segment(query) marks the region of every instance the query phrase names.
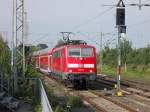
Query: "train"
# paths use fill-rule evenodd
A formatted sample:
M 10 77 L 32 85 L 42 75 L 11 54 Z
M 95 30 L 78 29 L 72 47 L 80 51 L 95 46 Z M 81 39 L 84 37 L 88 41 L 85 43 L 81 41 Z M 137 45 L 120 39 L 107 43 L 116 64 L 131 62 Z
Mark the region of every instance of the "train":
M 62 43 L 64 44 L 56 45 L 54 48 L 50 49 L 48 48 L 43 50 L 37 51 L 33 53 L 33 57 L 35 60 L 35 65 L 38 70 L 46 72 L 53 77 L 62 81 L 66 84 L 64 85 L 72 86 L 75 88 L 86 88 L 89 81 L 93 81 L 96 80 L 97 73 L 96 64 L 96 49 L 94 46 L 90 45 L 88 45 L 85 41 L 81 40 L 70 40 L 67 42 Z

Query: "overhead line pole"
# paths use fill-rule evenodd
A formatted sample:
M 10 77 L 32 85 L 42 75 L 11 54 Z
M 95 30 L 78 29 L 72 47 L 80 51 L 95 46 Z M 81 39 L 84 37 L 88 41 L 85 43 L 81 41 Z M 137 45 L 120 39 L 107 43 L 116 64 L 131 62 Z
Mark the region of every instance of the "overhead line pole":
M 17 77 L 18 79 L 17 74 L 18 76 L 17 71 L 17 41 L 16 28 L 17 30 L 16 23 L 17 25 L 16 20 L 16 4 L 17 6 L 16 0 L 13 0 L 13 28 L 12 43 L 12 68 L 13 72 L 11 73 L 13 73 L 12 77 L 13 81 L 13 93 L 16 93 L 18 90 Z
M 25 71 L 25 13 L 24 9 L 25 11 L 24 6 L 24 0 L 16 0 L 16 33 L 17 35 L 16 36 L 18 40 L 21 39 L 22 39 L 22 51 L 23 52 L 17 51 L 20 52 L 22 59 L 21 57 L 22 65 L 22 74 L 24 78 L 25 73 L 24 75 Z
M 24 0 L 13 0 L 13 26 L 12 30 L 13 28 L 12 45 L 12 67 L 13 73 L 12 71 L 13 75 L 12 74 L 13 82 L 13 90 L 14 94 L 18 92 L 18 75 L 17 70 L 18 64 L 17 62 L 19 61 L 17 57 L 18 55 L 18 51 L 22 56 L 21 55 L 22 59 L 21 57 L 22 62 L 23 76 L 24 78 L 25 66 L 25 46 L 24 37 L 25 39 L 24 19 L 25 19 L 24 14 L 25 13 L 24 10 Z M 18 46 L 17 41 L 21 39 L 22 41 L 22 53 L 19 52 L 17 48 L 18 48 Z
M 24 0 L 22 0 L 22 43 L 23 47 L 22 50 L 23 54 L 22 52 L 23 56 L 22 60 L 23 62 L 23 72 L 22 70 L 23 74 L 23 77 L 25 77 L 25 17 L 24 4 Z
M 102 49 L 103 44 L 102 46 L 103 42 L 103 38 L 102 40 L 103 36 L 102 38 L 103 34 L 101 31 L 100 36 L 100 69 L 102 73 L 103 62 L 102 58 L 103 59 L 102 55 L 103 57 L 102 51 L 103 47 Z
M 102 73 L 103 65 L 103 36 L 112 34 L 110 33 L 106 33 L 100 32 L 100 69 Z

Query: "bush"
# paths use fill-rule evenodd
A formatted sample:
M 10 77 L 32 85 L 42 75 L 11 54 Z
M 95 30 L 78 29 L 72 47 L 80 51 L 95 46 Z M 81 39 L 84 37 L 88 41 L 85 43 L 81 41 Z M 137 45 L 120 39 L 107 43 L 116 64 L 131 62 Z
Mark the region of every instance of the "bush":
M 42 108 L 41 105 L 36 105 L 34 108 L 34 112 L 42 112 Z
M 58 105 L 55 110 L 54 112 L 64 112 L 62 107 Z
M 82 106 L 83 103 L 80 97 L 74 96 L 69 96 L 67 106 L 68 104 L 71 108 L 75 107 L 79 107 Z

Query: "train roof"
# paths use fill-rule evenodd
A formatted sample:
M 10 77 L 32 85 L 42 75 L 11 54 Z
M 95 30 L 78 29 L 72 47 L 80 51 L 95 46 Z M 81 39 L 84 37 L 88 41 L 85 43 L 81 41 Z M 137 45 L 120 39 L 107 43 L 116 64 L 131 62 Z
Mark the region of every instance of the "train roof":
M 80 44 L 78 45 L 67 45 L 67 47 L 95 47 L 91 45 L 86 45 Z
M 95 46 L 84 44 L 79 44 L 73 45 L 69 44 L 71 45 L 64 45 L 59 47 L 55 47 L 53 50 L 53 51 L 57 51 L 62 49 L 63 48 L 80 48 L 78 47 L 85 48 L 90 47 L 91 48 L 95 48 Z
M 69 45 L 79 45 L 84 44 L 82 45 L 87 45 L 87 43 L 83 40 L 68 40 L 66 41 L 62 41 L 62 42 L 57 44 L 55 47 L 59 47 Z
M 87 43 L 83 40 L 67 40 L 69 41 L 64 41 L 56 45 L 55 48 L 55 49 L 59 48 L 57 49 L 64 47 L 76 46 L 85 47 L 85 46 L 88 47 L 95 47 L 91 45 L 87 45 Z
M 34 51 L 33 56 L 45 55 L 49 55 L 47 54 L 51 55 L 53 51 L 63 49 L 61 48 L 68 47 L 90 47 L 95 48 L 95 47 L 91 45 L 87 45 L 87 43 L 85 41 L 81 40 L 69 40 L 68 42 L 59 44 L 60 45 L 57 45 L 53 48 L 52 49 L 48 48 L 38 51 L 35 52 Z
M 47 48 L 46 49 L 38 50 L 40 51 L 35 51 L 33 54 L 33 56 L 42 55 L 48 54 L 51 55 L 53 50 L 54 49 Z

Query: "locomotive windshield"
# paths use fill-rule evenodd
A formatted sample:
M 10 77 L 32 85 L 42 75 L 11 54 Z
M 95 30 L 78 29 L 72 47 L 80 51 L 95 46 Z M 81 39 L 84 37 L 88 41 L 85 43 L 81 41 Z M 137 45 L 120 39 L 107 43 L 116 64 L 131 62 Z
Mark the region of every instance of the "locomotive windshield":
M 75 56 L 88 57 L 86 56 L 90 57 L 88 56 L 93 56 L 93 48 L 69 48 L 68 51 L 68 55 L 70 56 L 74 56 L 77 57 Z
M 68 49 L 69 55 L 70 56 L 80 56 L 80 48 L 70 48 Z
M 84 56 L 82 57 L 87 56 L 93 56 L 93 49 L 91 48 L 82 48 L 81 51 L 81 56 Z

